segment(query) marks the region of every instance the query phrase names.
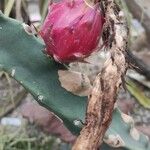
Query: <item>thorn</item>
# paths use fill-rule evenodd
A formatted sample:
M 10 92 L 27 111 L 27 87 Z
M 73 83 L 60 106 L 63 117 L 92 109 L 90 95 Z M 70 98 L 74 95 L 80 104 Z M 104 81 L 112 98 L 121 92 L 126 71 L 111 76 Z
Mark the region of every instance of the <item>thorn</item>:
M 54 54 L 53 57 L 55 61 L 61 64 L 62 64 L 62 63 L 57 55 Z
M 67 65 L 67 64 L 63 63 L 62 64 L 68 71 L 70 67 Z
M 36 34 L 39 34 L 39 30 L 37 29 L 33 23 L 30 24 L 34 27 L 34 28 L 36 32 Z

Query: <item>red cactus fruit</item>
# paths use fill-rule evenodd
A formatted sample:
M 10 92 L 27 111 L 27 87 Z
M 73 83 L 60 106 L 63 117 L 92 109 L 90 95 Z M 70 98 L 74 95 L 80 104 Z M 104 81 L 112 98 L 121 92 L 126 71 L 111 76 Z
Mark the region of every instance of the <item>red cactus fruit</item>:
M 89 7 L 84 1 L 84 0 L 61 0 L 63 1 L 50 5 L 48 14 L 41 28 L 40 33 L 41 37 L 44 39 L 46 46 L 46 53 L 51 56 L 57 61 L 61 63 L 76 61 L 80 61 L 84 58 L 90 55 L 96 48 L 99 42 L 101 35 L 104 19 L 102 13 L 99 8 L 98 4 L 94 4 L 96 5 L 92 7 Z

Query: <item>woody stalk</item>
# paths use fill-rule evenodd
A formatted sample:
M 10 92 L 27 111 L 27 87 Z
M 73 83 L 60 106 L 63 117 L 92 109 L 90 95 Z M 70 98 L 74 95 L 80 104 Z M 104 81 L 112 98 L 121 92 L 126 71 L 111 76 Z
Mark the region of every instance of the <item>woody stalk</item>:
M 119 88 L 124 82 L 124 77 L 126 73 L 128 66 L 129 66 L 127 60 L 126 61 L 127 49 L 128 29 L 126 20 L 123 12 L 115 2 L 115 0 L 100 0 L 101 7 L 102 7 L 104 12 L 106 21 L 104 25 L 103 34 L 103 39 L 107 44 L 107 49 L 110 51 L 111 57 L 107 59 L 101 72 L 97 76 L 94 82 L 92 91 L 88 99 L 87 109 L 86 113 L 85 124 L 78 137 L 72 149 L 73 150 L 97 150 L 102 143 L 103 142 L 103 138 L 111 122 L 114 106 Z M 94 0 L 89 1 L 91 2 L 95 2 Z

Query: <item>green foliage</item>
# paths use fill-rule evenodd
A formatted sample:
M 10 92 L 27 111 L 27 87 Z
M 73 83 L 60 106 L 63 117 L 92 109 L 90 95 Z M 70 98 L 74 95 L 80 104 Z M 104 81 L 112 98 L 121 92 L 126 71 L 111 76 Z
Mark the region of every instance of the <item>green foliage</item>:
M 23 24 L 15 20 L 4 17 L 2 13 L 0 15 L 0 69 L 2 69 L 8 73 L 27 89 L 40 104 L 56 114 L 57 116 L 61 118 L 70 131 L 75 134 L 79 134 L 81 127 L 74 124 L 75 119 L 81 120 L 84 122 L 86 106 L 86 97 L 81 98 L 70 93 L 61 87 L 58 78 L 58 69 L 62 68 L 62 66 L 56 63 L 45 56 L 42 51 L 45 47 L 41 40 L 37 38 L 33 35 L 31 33 L 27 33 L 24 28 Z M 121 116 L 121 112 L 115 108 L 113 116 L 113 121 L 106 135 L 108 138 L 108 135 L 115 135 L 113 136 L 119 135 L 124 142 L 124 147 L 134 150 L 149 150 L 150 148 L 147 140 L 145 136 L 141 134 L 138 140 L 134 139 L 130 134 L 130 129 L 133 124 L 127 123 L 124 122 Z
M 131 93 L 142 106 L 148 109 L 150 109 L 150 98 L 146 96 L 145 95 L 138 85 L 131 80 L 129 80 L 127 86 L 128 91 Z
M 35 126 L 33 126 L 27 125 L 24 121 L 24 124 L 18 128 L 19 127 L 5 126 L 0 126 L 0 150 L 69 150 L 69 146 L 71 145 L 61 142 L 60 144 L 60 141 L 54 137 L 42 133 L 38 130 L 37 130 Z M 30 134 L 31 132 L 32 130 L 32 134 Z M 23 120 L 22 121 L 23 123 Z M 63 149 L 64 148 L 66 149 Z
M 11 0 L 7 1 L 5 0 L 5 5 L 4 14 L 7 16 L 9 16 L 15 2 L 15 0 L 13 0 L 9 1 Z

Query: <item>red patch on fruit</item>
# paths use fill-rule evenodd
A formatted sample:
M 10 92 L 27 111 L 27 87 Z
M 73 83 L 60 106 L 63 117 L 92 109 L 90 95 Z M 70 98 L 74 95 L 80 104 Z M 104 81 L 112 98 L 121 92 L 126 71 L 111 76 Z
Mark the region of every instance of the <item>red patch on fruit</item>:
M 100 39 L 104 22 L 104 18 L 101 12 L 97 3 L 93 8 L 88 6 L 83 0 L 74 0 L 70 1 L 66 0 L 62 0 L 61 2 L 57 3 L 53 3 L 53 4 L 49 6 L 49 11 L 44 23 L 41 28 L 40 33 L 40 34 L 44 41 L 46 45 L 46 50 L 47 54 L 54 58 L 56 62 L 57 61 L 61 63 L 67 63 L 75 61 L 80 61 L 87 57 L 94 51 L 95 51 Z

